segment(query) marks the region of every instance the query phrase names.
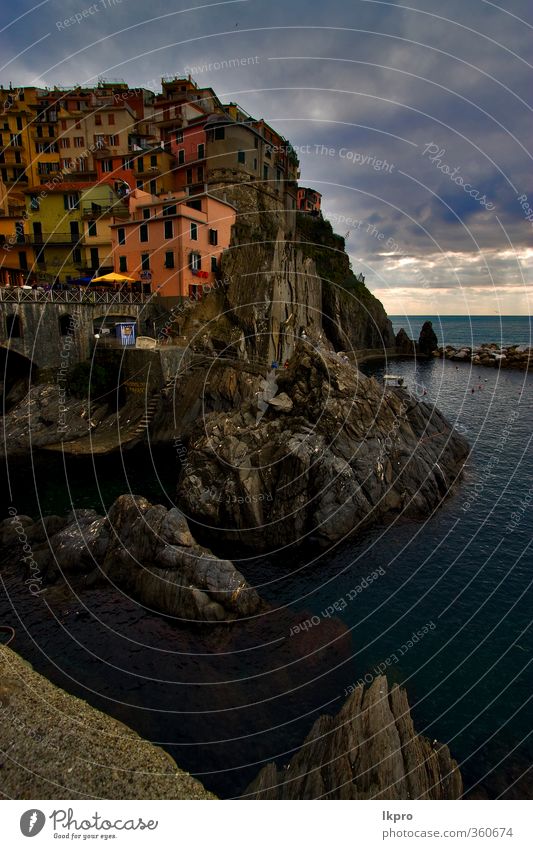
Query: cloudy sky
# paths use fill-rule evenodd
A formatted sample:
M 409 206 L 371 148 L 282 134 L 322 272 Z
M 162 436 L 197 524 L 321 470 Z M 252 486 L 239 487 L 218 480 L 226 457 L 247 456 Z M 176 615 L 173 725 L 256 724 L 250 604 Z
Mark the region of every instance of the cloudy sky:
M 263 115 L 298 147 L 302 182 L 323 192 L 323 208 L 339 233 L 345 236 L 355 272 L 363 271 L 369 286 L 391 314 L 530 314 L 533 291 L 533 233 L 532 118 L 531 114 L 533 9 L 527 0 L 447 0 L 411 0 L 410 4 L 377 0 L 283 0 L 233 0 L 204 4 L 190 0 L 96 0 L 43 0 L 35 5 L 23 0 L 6 8 L 0 30 L 2 56 L 0 80 L 6 85 L 95 83 L 101 76 L 155 89 L 159 78 L 191 70 L 199 83 L 212 85 L 223 100 L 236 100 L 253 115 Z

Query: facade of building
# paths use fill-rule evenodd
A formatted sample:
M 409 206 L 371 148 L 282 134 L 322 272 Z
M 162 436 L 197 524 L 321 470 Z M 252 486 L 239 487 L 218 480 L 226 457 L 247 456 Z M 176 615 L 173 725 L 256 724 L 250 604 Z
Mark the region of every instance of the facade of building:
M 298 190 L 298 210 L 302 212 L 306 212 L 315 214 L 319 214 L 321 210 L 321 199 L 322 195 L 314 189 L 306 187 L 300 187 Z
M 219 271 L 221 254 L 230 244 L 231 230 L 236 218 L 235 207 L 204 192 L 193 197 L 185 193 L 171 193 L 163 200 L 136 189 L 130 197 L 130 215 L 128 221 L 116 221 L 112 226 L 112 249 L 116 272 L 150 282 L 153 291 L 170 304 L 184 297 L 200 299 L 206 286 L 214 284 Z
M 288 223 L 295 220 L 298 198 L 298 160 L 290 143 L 264 121 L 253 118 L 235 103 L 223 104 L 211 88 L 199 86 L 191 77 L 163 78 L 160 95 L 143 88 L 132 89 L 124 82 L 100 82 L 95 87 L 0 89 L 0 283 L 61 282 L 128 265 L 130 275 L 151 274 L 154 289 L 161 285 L 174 298 L 195 292 L 204 272 L 211 276 L 222 249 L 227 246 L 236 211 L 224 201 L 232 196 L 233 187 L 245 184 L 251 189 L 269 196 L 267 208 L 285 212 Z M 134 238 L 120 261 L 112 261 L 112 234 L 132 209 L 131 233 L 135 232 L 138 215 L 134 198 L 145 198 L 144 215 L 151 214 L 149 249 L 133 251 Z M 172 216 L 156 211 L 168 204 L 169 195 L 177 207 L 172 239 L 178 240 L 175 246 L 168 246 L 169 220 Z M 188 243 L 188 227 L 196 222 L 200 236 L 197 246 Z M 191 268 L 183 258 L 189 253 L 200 255 L 200 266 Z M 209 243 L 206 233 L 218 230 L 218 244 Z M 313 211 L 320 210 L 320 195 L 315 193 Z M 168 263 L 158 259 L 168 253 Z M 169 267 L 172 251 L 175 265 Z

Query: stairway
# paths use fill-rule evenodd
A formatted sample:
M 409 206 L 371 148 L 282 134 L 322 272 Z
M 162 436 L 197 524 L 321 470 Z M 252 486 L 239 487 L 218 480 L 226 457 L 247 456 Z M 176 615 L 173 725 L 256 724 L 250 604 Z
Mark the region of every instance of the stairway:
M 146 434 L 153 419 L 155 412 L 160 401 L 160 396 L 155 396 L 150 399 L 147 404 L 143 416 L 137 425 L 133 433 L 133 436 L 138 436 Z

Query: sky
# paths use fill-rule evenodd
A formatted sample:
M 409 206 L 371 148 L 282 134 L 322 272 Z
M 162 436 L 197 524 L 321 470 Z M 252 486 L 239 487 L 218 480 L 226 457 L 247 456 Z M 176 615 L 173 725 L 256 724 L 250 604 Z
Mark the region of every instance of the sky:
M 355 273 L 362 272 L 371 291 L 380 298 L 389 314 L 530 314 L 533 297 L 532 43 L 533 7 L 528 0 L 468 0 L 389 2 L 378 0 L 268 0 L 229 0 L 222 2 L 111 0 L 46 0 L 6 4 L 0 30 L 0 81 L 5 85 L 95 84 L 99 78 L 122 80 L 157 91 L 161 77 L 190 73 L 201 85 L 211 85 L 223 101 L 235 101 L 256 117 L 262 116 L 293 143 L 300 157 L 301 182 L 322 192 L 324 213 L 345 239 Z

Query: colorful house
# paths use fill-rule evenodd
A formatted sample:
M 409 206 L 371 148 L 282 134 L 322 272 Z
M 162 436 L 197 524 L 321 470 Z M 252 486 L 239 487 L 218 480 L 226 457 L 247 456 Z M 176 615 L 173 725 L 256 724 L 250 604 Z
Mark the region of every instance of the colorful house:
M 321 200 L 322 194 L 313 189 L 306 187 L 298 187 L 298 210 L 302 212 L 312 213 L 318 215 L 321 210 Z
M 128 214 L 127 206 L 109 183 L 93 184 L 63 181 L 56 184 L 45 185 L 41 191 L 27 190 L 26 222 L 29 229 L 28 239 L 35 255 L 35 272 L 40 281 L 51 283 L 55 281 L 67 283 L 70 279 L 109 272 L 114 268 L 111 256 L 111 223 L 118 218 Z
M 207 287 L 213 285 L 219 271 L 221 254 L 230 244 L 231 230 L 236 218 L 235 207 L 204 192 L 194 196 L 183 193 L 170 193 L 163 200 L 136 189 L 130 196 L 130 217 L 128 221 L 116 221 L 112 226 L 113 238 L 112 247 L 115 271 L 150 283 L 152 288 L 169 306 L 185 297 L 200 299 Z

